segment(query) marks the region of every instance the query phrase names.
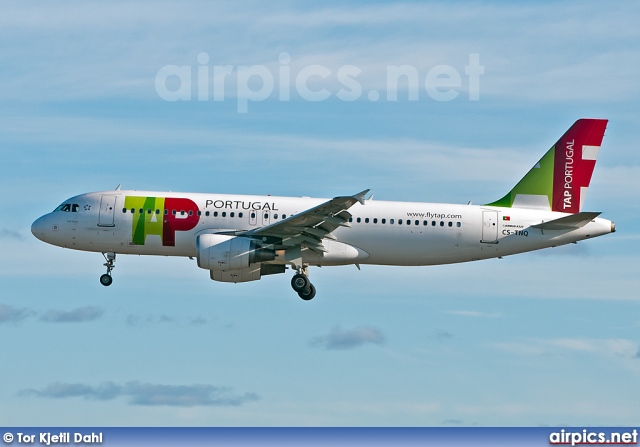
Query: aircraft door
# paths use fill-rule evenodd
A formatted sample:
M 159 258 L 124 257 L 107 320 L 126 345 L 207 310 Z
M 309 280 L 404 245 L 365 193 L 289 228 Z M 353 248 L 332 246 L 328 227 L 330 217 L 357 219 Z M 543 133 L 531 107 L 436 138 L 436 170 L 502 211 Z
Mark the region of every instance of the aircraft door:
M 260 212 L 256 210 L 252 210 L 250 213 L 250 217 L 249 222 L 250 225 L 255 226 L 257 222 L 257 214 Z
M 262 225 L 265 226 L 270 224 L 271 212 L 272 211 L 267 210 L 263 210 L 261 211 L 260 211 L 262 215 Z
M 498 217 L 498 211 L 483 211 L 482 241 L 480 242 L 487 243 L 497 243 L 498 235 L 498 227 L 497 223 Z
M 115 226 L 114 221 L 114 216 L 116 201 L 117 196 L 111 195 L 101 195 L 101 201 L 99 213 L 99 219 L 98 226 L 111 227 Z

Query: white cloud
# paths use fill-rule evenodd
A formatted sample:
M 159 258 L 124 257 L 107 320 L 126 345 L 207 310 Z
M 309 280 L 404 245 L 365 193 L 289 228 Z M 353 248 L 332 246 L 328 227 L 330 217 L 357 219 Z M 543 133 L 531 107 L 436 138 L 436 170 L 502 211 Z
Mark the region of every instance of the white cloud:
M 18 308 L 8 305 L 4 304 L 0 304 L 0 324 L 7 323 L 17 323 L 35 314 L 33 310 L 25 308 Z
M 7 5 L 0 20 L 0 34 L 20 42 L 6 50 L 4 59 L 16 69 L 5 73 L 3 98 L 46 98 L 132 97 L 157 99 L 153 84 L 156 72 L 165 65 L 197 65 L 196 55 L 203 50 L 211 55 L 211 64 L 251 65 L 262 64 L 277 68 L 278 53 L 285 51 L 292 55 L 292 71 L 303 65 L 322 64 L 335 73 L 341 65 L 356 65 L 364 71 L 359 78 L 365 92 L 371 89 L 384 90 L 386 66 L 409 64 L 417 67 L 423 84 L 427 70 L 441 64 L 452 65 L 463 75 L 469 53 L 478 53 L 486 71 L 481 84 L 481 94 L 540 102 L 628 99 L 635 86 L 638 70 L 635 45 L 639 36 L 635 24 L 635 6 L 611 9 L 597 4 L 577 8 L 570 4 L 540 5 L 536 7 L 501 5 L 410 3 L 363 6 L 324 6 L 311 9 L 292 4 L 275 8 L 256 2 L 240 11 L 230 5 L 192 2 L 177 6 L 171 2 L 143 3 L 117 2 L 108 5 L 97 3 L 73 3 L 58 7 L 44 5 L 34 8 L 18 3 Z M 51 35 L 64 45 L 49 46 L 46 37 Z M 376 37 L 371 37 L 371 28 L 376 30 Z M 521 31 L 514 37 L 513 28 Z
M 41 320 L 45 322 L 56 323 L 74 323 L 92 321 L 99 319 L 104 313 L 103 309 L 93 306 L 85 306 L 87 307 L 78 308 L 70 311 L 50 310 L 40 317 Z
M 534 339 L 519 341 L 498 342 L 491 345 L 495 349 L 511 353 L 530 356 L 552 356 L 582 353 L 605 357 L 625 359 L 631 359 L 637 356 L 640 346 L 637 342 L 627 339 L 617 339 L 613 338 L 607 339 L 581 338 L 553 338 L 551 339 Z
M 367 344 L 371 344 L 380 345 L 384 343 L 385 338 L 382 332 L 377 328 L 370 326 L 362 326 L 352 330 L 343 330 L 338 326 L 332 329 L 328 335 L 317 337 L 311 340 L 311 346 L 323 347 L 328 350 L 341 350 L 352 349 Z
M 144 147 L 137 149 L 143 151 L 145 147 L 157 154 L 161 147 L 171 146 L 166 156 L 177 162 L 203 162 L 210 159 L 220 162 L 246 161 L 247 157 L 266 163 L 292 162 L 299 160 L 322 162 L 328 159 L 335 163 L 358 160 L 360 164 L 377 172 L 384 170 L 397 170 L 418 172 L 432 181 L 456 178 L 467 181 L 494 181 L 498 178 L 503 178 L 505 172 L 514 173 L 509 181 L 517 182 L 535 163 L 545 150 L 530 151 L 530 155 L 523 157 L 520 151 L 509 148 L 488 149 L 480 147 L 463 147 L 441 142 L 404 138 L 348 138 L 297 136 L 290 133 L 239 132 L 228 130 L 193 128 L 181 126 L 167 126 L 163 123 L 151 124 L 143 122 L 131 127 L 128 120 L 60 117 L 42 117 L 28 120 L 8 117 L 0 125 L 0 129 L 22 141 L 27 139 L 35 143 L 45 141 L 95 143 L 110 143 L 114 145 L 113 153 L 117 153 L 121 143 L 123 153 L 128 152 L 131 144 L 144 143 Z M 71 136 L 65 129 L 78 129 Z M 175 150 L 188 144 L 189 150 Z
M 14 230 L 5 228 L 1 228 L 3 229 L 0 229 L 0 239 L 10 239 L 19 240 L 17 241 L 23 240 L 23 238 L 22 234 Z
M 625 254 L 607 254 L 602 252 L 602 245 L 598 246 L 596 241 L 582 242 L 595 245 L 589 257 L 579 256 L 571 257 L 571 270 L 580 272 L 581 281 L 564 281 L 568 256 L 554 256 L 555 248 L 544 249 L 550 254 L 542 258 L 532 253 L 527 253 L 506 257 L 502 260 L 494 259 L 462 264 L 425 267 L 405 267 L 399 268 L 379 266 L 363 266 L 363 273 L 378 284 L 403 284 L 407 292 L 419 294 L 422 287 L 428 284 L 431 288 L 430 293 L 436 296 L 447 296 L 449 284 L 456 284 L 455 293 L 466 296 L 482 296 L 505 297 L 516 299 L 519 297 L 543 299 L 586 299 L 620 301 L 639 301 L 640 297 L 636 292 L 640 286 L 640 281 L 634 273 L 638 266 L 636 257 Z M 495 290 L 477 286 L 483 284 L 489 279 L 500 282 L 501 287 Z M 348 268 L 332 271 L 335 278 L 350 275 Z M 554 287 L 541 287 L 540 278 L 544 278 Z M 417 279 L 414 288 L 405 285 Z M 464 311 L 469 309 L 450 309 Z M 599 244 L 607 244 L 603 240 Z
M 465 310 L 452 310 L 444 312 L 452 315 L 467 316 L 471 317 L 488 318 L 498 318 L 502 316 L 501 314 L 497 313 L 491 313 L 475 311 Z
M 137 314 L 128 314 L 125 319 L 126 324 L 130 326 L 139 326 L 147 324 L 160 323 L 185 324 L 195 326 L 208 324 L 209 320 L 201 316 L 182 318 L 184 317 L 169 316 L 164 314 L 159 316 L 148 314 L 144 316 Z
M 230 388 L 207 385 L 171 385 L 143 383 L 135 381 L 121 385 L 111 382 L 107 382 L 94 386 L 76 383 L 54 382 L 40 390 L 32 389 L 27 389 L 20 391 L 19 395 L 59 399 L 81 397 L 91 400 L 106 401 L 123 396 L 129 397 L 129 405 L 190 407 L 199 406 L 239 406 L 259 399 L 256 393 L 233 394 Z
M 583 352 L 588 352 L 606 356 L 613 356 L 627 358 L 633 358 L 639 349 L 638 343 L 627 339 L 598 339 L 576 338 L 560 338 L 544 341 L 549 345 L 570 351 Z

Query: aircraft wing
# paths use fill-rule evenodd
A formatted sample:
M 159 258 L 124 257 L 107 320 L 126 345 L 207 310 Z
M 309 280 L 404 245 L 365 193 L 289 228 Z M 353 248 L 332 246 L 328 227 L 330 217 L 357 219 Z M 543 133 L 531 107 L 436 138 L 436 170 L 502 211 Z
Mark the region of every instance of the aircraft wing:
M 351 227 L 349 220 L 352 216 L 347 210 L 357 202 L 364 204 L 364 198 L 369 189 L 351 196 L 340 196 L 276 223 L 242 233 L 242 236 L 254 236 L 275 237 L 283 241 L 277 245 L 290 246 L 300 245 L 320 253 L 327 251 L 322 244 L 323 238 L 336 239 L 331 233 L 340 226 Z

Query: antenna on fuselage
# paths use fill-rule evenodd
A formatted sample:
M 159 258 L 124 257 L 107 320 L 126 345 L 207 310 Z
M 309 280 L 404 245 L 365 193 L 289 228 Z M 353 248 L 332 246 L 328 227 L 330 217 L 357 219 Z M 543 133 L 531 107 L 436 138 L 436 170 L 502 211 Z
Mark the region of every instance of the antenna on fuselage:
M 121 187 L 121 184 L 117 184 L 119 185 L 114 189 L 117 191 L 119 191 Z

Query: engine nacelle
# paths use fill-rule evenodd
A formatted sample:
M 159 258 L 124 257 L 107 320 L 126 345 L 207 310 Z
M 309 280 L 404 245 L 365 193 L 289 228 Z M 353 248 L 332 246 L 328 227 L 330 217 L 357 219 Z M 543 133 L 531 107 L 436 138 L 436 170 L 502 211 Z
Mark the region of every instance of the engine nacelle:
M 248 268 L 252 264 L 275 260 L 276 254 L 274 250 L 260 247 L 256 241 L 248 238 L 224 235 L 212 234 L 201 234 L 196 238 L 197 262 L 199 267 L 204 269 L 224 271 L 242 269 Z

